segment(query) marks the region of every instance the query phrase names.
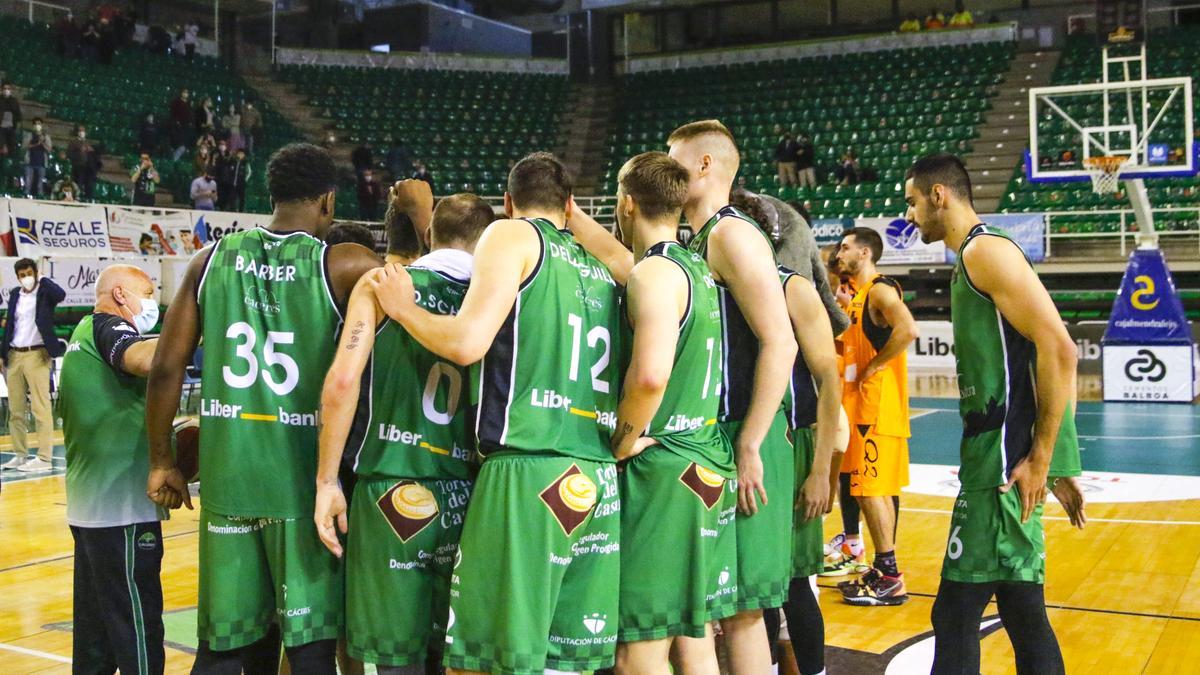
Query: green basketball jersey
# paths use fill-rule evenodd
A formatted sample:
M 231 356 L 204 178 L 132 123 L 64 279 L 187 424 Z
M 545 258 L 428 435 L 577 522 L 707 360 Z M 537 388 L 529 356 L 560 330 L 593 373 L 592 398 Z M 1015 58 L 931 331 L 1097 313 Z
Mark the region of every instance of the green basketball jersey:
M 648 249 L 643 259 L 653 256 L 661 256 L 677 264 L 687 276 L 689 284 L 689 298 L 687 311 L 680 324 L 671 377 L 658 410 L 648 427 L 647 435 L 656 439 L 664 447 L 689 460 L 733 478 L 736 474 L 731 446 L 717 425 L 722 377 L 722 352 L 721 317 L 716 286 L 707 265 L 699 255 L 673 242 L 662 242 Z M 632 335 L 625 342 L 632 347 Z
M 391 320 L 385 320 L 378 330 L 373 351 L 363 379 L 361 398 L 352 433 L 346 447 L 355 451 L 353 469 L 361 476 L 427 479 L 470 479 L 466 420 L 467 396 L 466 369 L 441 359 L 420 345 L 403 327 Z M 467 282 L 436 271 L 419 267 L 409 267 L 418 305 L 436 314 L 456 314 L 467 289 Z
M 319 402 L 324 378 L 332 359 L 340 317 L 326 276 L 326 244 L 303 232 L 277 233 L 258 228 L 226 235 L 215 246 L 198 287 L 198 301 L 202 319 L 203 355 L 200 443 L 202 481 L 206 508 L 225 516 L 295 518 L 310 517 L 314 500 Z
M 978 236 L 997 236 L 1012 241 L 1003 231 L 980 224 L 972 229 L 959 251 L 951 282 L 951 310 L 963 432 L 960 449 L 961 459 L 960 479 L 963 490 L 993 488 L 1005 484 L 1014 466 L 1030 452 L 1037 413 L 1035 387 L 1036 350 L 1034 344 L 1022 335 L 1003 317 L 991 298 L 973 286 L 962 258 L 962 248 Z M 1064 416 L 1056 442 L 1050 472 L 1051 477 L 1074 476 L 1080 473 L 1079 447 L 1074 417 L 1069 410 Z
M 104 359 L 94 337 L 94 314 L 82 319 L 71 335 L 63 360 L 59 389 L 59 411 L 62 415 L 67 464 L 66 482 L 68 524 L 83 527 L 113 527 L 165 519 L 167 513 L 145 497 L 145 482 L 150 469 L 145 423 L 146 383 L 144 379 L 116 372 Z M 133 326 L 123 322 L 126 329 L 133 331 Z
M 607 267 L 585 251 L 569 232 L 544 219 L 526 219 L 539 236 L 541 250 L 537 266 L 522 284 L 513 307 L 484 358 L 470 369 L 479 407 L 476 428 L 480 451 L 485 455 L 498 449 L 551 453 L 602 462 L 614 461 L 608 446 L 619 392 L 619 365 L 620 314 L 618 288 Z
M 749 326 L 728 287 L 717 281 L 717 287 L 723 326 L 724 346 L 723 381 L 721 392 L 720 421 L 741 421 L 745 418 L 753 392 L 753 383 L 759 347 L 758 339 Z M 719 221 L 727 217 L 745 220 L 761 232 L 757 222 L 731 205 L 721 209 L 704 224 L 689 243 L 689 248 L 707 261 L 708 251 L 708 239 L 712 230 Z

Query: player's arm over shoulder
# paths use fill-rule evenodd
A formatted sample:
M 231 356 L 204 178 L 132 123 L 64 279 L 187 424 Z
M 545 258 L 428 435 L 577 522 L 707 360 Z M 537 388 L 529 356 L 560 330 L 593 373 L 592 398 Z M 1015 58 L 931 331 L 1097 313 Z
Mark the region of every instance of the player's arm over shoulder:
M 689 293 L 687 276 L 677 264 L 661 256 L 652 256 L 637 263 L 630 273 L 627 293 L 629 320 L 634 332 L 633 353 L 626 379 L 626 387 L 655 391 L 664 390 L 671 375 L 680 322 L 687 310 Z
M 371 250 L 359 244 L 346 242 L 333 245 L 328 251 L 328 263 L 332 289 L 339 308 L 345 308 L 353 290 L 362 276 L 371 270 L 382 265 L 382 260 Z

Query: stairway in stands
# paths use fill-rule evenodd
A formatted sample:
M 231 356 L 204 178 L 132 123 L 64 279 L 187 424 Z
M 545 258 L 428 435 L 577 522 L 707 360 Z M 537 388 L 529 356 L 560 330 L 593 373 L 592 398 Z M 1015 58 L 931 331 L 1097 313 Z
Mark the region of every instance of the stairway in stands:
M 288 84 L 275 80 L 268 74 L 242 71 L 242 76 L 274 109 L 279 111 L 295 128 L 307 142 L 323 145 L 329 130 L 329 121 L 321 117 L 318 110 L 308 104 L 306 99 Z M 342 138 L 329 150 L 339 165 L 350 165 L 350 156 L 353 146 L 347 139 Z
M 976 210 L 980 213 L 992 213 L 996 211 L 1015 167 L 1023 161 L 1023 154 L 1029 143 L 1028 92 L 1030 88 L 1048 85 L 1061 55 L 1059 51 L 1019 52 L 1013 60 L 1003 82 L 998 88 L 998 95 L 992 101 L 992 108 L 985 116 L 979 128 L 980 136 L 973 142 L 973 151 L 963 159 L 972 177 Z
M 561 126 L 560 134 L 555 151 L 575 177 L 575 193 L 580 196 L 603 196 L 600 191 L 606 140 L 613 122 L 614 102 L 614 92 L 611 84 L 576 84 L 572 85 L 570 104 L 567 109 L 567 117 Z

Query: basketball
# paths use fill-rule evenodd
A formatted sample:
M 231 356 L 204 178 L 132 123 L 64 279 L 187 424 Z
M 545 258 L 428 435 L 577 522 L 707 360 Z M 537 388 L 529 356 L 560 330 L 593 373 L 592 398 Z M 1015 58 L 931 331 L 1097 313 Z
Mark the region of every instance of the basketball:
M 199 423 L 197 419 L 192 417 L 185 417 L 176 420 L 173 426 L 176 465 L 187 482 L 193 483 L 199 480 Z

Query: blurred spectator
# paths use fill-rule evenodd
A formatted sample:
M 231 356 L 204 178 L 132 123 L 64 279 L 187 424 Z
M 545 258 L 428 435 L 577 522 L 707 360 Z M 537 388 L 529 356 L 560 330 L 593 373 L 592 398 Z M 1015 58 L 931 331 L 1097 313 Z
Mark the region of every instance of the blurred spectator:
M 197 149 L 204 147 L 209 149 L 210 153 L 215 151 L 217 147 L 217 141 L 212 132 L 205 132 L 205 133 L 198 135 L 195 145 Z
M 0 141 L 6 149 L 7 155 L 14 156 L 17 146 L 17 130 L 23 118 L 20 104 L 10 83 L 5 82 L 0 90 Z
M 206 145 L 200 145 L 197 149 L 193 159 L 193 175 L 215 172 L 215 159 L 213 151 Z
M 85 26 L 80 39 L 80 44 L 81 56 L 85 59 L 91 61 L 97 60 L 98 56 L 100 38 L 100 34 L 95 21 L 88 21 Z
M 229 150 L 226 140 L 218 140 L 217 149 L 213 155 L 214 175 L 218 185 L 218 189 L 221 194 L 228 194 L 232 189 L 232 164 L 234 160 L 233 154 Z
M 231 151 L 235 152 L 240 149 L 245 149 L 245 144 L 241 131 L 241 116 L 238 112 L 235 104 L 231 103 L 226 114 L 221 119 L 221 123 Z
M 198 133 L 215 132 L 216 116 L 216 112 L 211 97 L 206 97 L 196 109 L 194 113 L 194 124 Z
M 929 14 L 925 17 L 924 24 L 924 28 L 927 30 L 934 30 L 944 28 L 945 24 L 945 16 L 935 7 L 930 10 Z
M 377 211 L 379 202 L 383 199 L 383 189 L 381 184 L 375 176 L 373 170 L 368 167 L 359 174 L 357 181 L 357 196 L 359 211 L 359 220 L 374 221 L 378 219 Z
M 241 114 L 241 131 L 244 138 L 246 150 L 248 154 L 253 154 L 256 137 L 260 132 L 262 125 L 262 118 L 261 114 L 254 105 L 253 102 L 247 101 Z
M 387 138 L 388 147 L 385 162 L 385 167 L 394 180 L 400 180 L 401 178 L 410 174 L 412 170 L 412 164 L 408 154 L 408 150 L 400 139 L 394 139 L 390 134 Z
M 244 211 L 246 189 L 252 170 L 244 148 L 240 148 L 234 153 L 234 157 L 225 164 L 227 174 L 224 178 L 227 185 L 226 192 L 222 193 L 220 201 L 222 210 L 240 212 Z
M 216 203 L 219 198 L 224 198 L 218 191 L 218 185 L 211 174 L 205 173 L 195 178 L 190 187 L 190 195 L 194 209 L 211 211 L 216 209 Z
M 142 153 L 153 155 L 157 154 L 160 138 L 160 128 L 154 117 L 153 113 L 147 113 L 139 128 L 138 135 L 138 151 Z
M 375 252 L 376 240 L 374 235 L 368 227 L 359 223 L 340 223 L 331 228 L 325 238 L 325 243 L 330 246 L 341 243 L 357 243 Z
M 88 200 L 93 199 L 98 172 L 102 163 L 101 154 L 87 137 L 87 128 L 80 124 L 76 131 L 76 135 L 68 144 L 67 155 L 72 167 L 72 179 L 79 189 L 79 196 Z
M 801 131 L 797 144 L 796 161 L 797 177 L 799 186 L 815 187 L 817 183 L 815 169 L 815 147 L 809 135 Z
M 336 134 L 333 130 L 327 132 L 324 142 L 324 147 L 327 149 L 331 149 L 337 144 L 338 140 Z
M 132 204 L 138 206 L 155 206 L 155 191 L 161 179 L 149 154 L 141 153 L 139 163 L 130 174 L 130 179 L 133 183 Z
M 72 180 L 70 176 L 65 176 L 55 183 L 52 189 L 52 199 L 69 203 L 78 202 L 80 194 L 80 187 Z
M 418 160 L 413 161 L 414 170 L 411 176 L 412 179 L 427 181 L 432 191 L 434 188 L 434 182 L 432 177 L 424 163 Z
M 45 180 L 46 169 L 53 150 L 53 144 L 49 134 L 45 131 L 42 119 L 34 117 L 33 122 L 33 129 L 25 135 L 24 147 L 26 151 L 25 178 L 25 193 L 27 197 L 40 198 L 43 194 L 42 187 Z
M 955 4 L 955 12 L 949 22 L 949 26 L 953 28 L 970 28 L 974 26 L 973 16 L 970 11 L 965 8 L 962 0 L 957 0 Z
M 198 42 L 199 27 L 193 20 L 184 26 L 183 31 L 183 37 L 182 41 L 185 55 L 188 61 L 193 61 Z
M 836 173 L 838 179 L 841 184 L 846 186 L 857 184 L 860 180 L 860 167 L 856 153 L 852 147 L 848 147 L 841 157 L 841 163 Z
M 365 171 L 373 168 L 374 162 L 373 148 L 370 142 L 365 140 L 362 144 L 354 149 L 351 154 L 351 162 L 356 174 L 360 175 Z
M 74 57 L 78 55 L 79 45 L 81 34 L 79 27 L 77 26 L 71 13 L 67 12 L 56 21 L 54 25 L 55 48 L 60 57 Z
M 177 160 L 181 158 L 191 143 L 193 122 L 193 117 L 189 102 L 190 92 L 186 88 L 180 90 L 179 95 L 169 103 L 169 141 L 174 152 L 174 159 Z
M 117 34 L 110 18 L 102 17 L 98 24 L 97 55 L 96 59 L 98 63 L 105 65 L 111 65 L 117 45 Z
M 778 139 L 775 150 L 775 160 L 779 186 L 795 186 L 797 182 L 797 169 L 796 165 L 798 146 L 791 133 L 785 132 L 779 124 L 773 128 Z
M 170 33 L 163 27 L 157 24 L 149 27 L 145 44 L 146 48 L 153 54 L 160 55 L 170 55 L 172 48 L 172 39 Z
M 921 29 L 921 22 L 917 16 L 911 14 L 899 25 L 899 32 L 905 33 L 910 32 L 919 32 Z

